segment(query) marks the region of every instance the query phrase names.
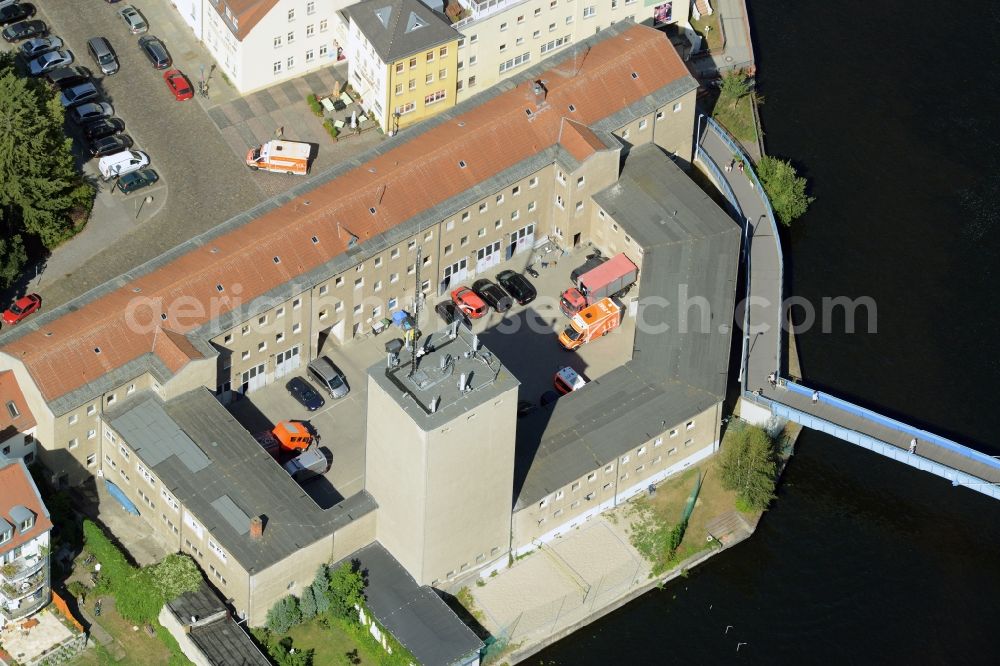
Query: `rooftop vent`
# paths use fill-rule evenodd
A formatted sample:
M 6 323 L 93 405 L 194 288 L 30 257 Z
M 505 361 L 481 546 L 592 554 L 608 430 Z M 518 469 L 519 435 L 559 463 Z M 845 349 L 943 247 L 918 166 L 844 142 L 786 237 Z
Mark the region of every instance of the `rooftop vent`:
M 312 235 L 311 240 L 313 244 L 318 244 L 319 240 L 317 236 L 313 236 Z
M 224 291 L 224 286 L 221 284 L 217 284 L 216 287 L 217 291 L 221 293 L 222 292 Z
M 143 290 L 140 289 L 142 288 L 137 287 L 133 288 L 133 290 L 134 293 L 139 293 Z
M 467 164 L 464 160 L 460 160 L 459 163 L 458 162 L 460 168 L 466 168 Z
M 638 79 L 639 75 L 637 74 L 639 73 L 633 72 L 631 74 L 632 79 Z
M 160 317 L 162 318 L 160 319 L 166 321 L 168 316 L 166 313 L 161 313 Z
M 569 104 L 568 109 L 571 112 L 575 112 L 576 108 L 574 104 Z
M 281 262 L 280 257 L 278 256 L 274 256 L 272 259 L 272 261 L 276 264 L 280 264 Z
M 215 247 L 214 247 L 210 249 L 210 253 L 219 253 L 219 248 Z
M 526 115 L 530 117 L 532 114 L 532 113 L 531 109 L 526 108 L 525 111 Z
M 100 347 L 95 347 L 94 349 L 94 353 L 96 354 L 100 354 L 101 352 L 101 351 Z
M 466 373 L 461 373 L 458 382 L 457 386 L 459 391 L 462 392 L 466 391 L 467 387 L 467 377 Z
M 250 521 L 250 537 L 255 540 L 260 540 L 263 535 L 263 516 L 254 516 Z
M 370 207 L 369 210 L 370 214 L 375 215 L 376 213 L 376 208 L 374 207 Z

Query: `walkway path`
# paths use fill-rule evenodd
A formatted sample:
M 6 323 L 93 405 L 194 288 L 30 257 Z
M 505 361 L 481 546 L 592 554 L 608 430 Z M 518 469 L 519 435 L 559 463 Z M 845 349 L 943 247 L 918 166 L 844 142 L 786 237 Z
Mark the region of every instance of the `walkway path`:
M 783 258 L 774 215 L 748 160 L 744 171 L 727 168 L 741 152 L 732 138 L 710 119 L 701 116 L 699 123 L 698 159 L 709 171 L 744 224 L 746 240 L 744 244 L 747 292 L 743 311 L 744 331 L 741 371 L 741 387 L 745 404 L 756 405 L 775 415 L 827 433 L 898 461 L 1000 499 L 1000 460 L 942 437 L 783 378 L 784 364 Z

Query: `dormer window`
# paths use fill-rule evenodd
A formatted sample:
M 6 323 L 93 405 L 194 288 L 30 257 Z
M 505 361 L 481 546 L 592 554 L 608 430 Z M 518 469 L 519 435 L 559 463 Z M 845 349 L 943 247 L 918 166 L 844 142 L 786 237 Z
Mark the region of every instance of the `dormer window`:
M 10 416 L 12 419 L 20 416 L 20 413 L 14 401 L 8 401 L 6 405 Z
M 11 539 L 13 535 L 13 531 L 11 529 L 7 529 L 7 530 L 0 532 L 0 544 L 5 543 Z
M 30 529 L 33 525 L 34 521 L 34 517 L 33 516 L 23 520 L 20 524 L 20 532 L 24 532 Z

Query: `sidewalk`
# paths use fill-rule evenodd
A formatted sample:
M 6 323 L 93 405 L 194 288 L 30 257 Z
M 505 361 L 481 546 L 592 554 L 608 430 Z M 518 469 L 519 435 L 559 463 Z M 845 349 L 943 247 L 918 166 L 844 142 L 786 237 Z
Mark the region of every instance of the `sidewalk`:
M 689 61 L 689 65 L 696 77 L 700 79 L 716 78 L 723 72 L 733 69 L 756 69 L 749 24 L 747 0 L 711 0 L 713 6 L 722 26 L 726 40 L 725 48 L 722 52 L 708 56 L 694 57 Z

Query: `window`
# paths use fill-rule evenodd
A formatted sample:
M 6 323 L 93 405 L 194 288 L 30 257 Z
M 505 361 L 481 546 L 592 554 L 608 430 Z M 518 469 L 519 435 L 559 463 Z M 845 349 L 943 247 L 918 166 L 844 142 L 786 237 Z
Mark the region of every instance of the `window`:
M 300 332 L 301 328 L 301 324 L 299 323 L 294 323 L 291 330 L 293 334 L 296 334 Z
M 510 69 L 517 67 L 530 61 L 530 52 L 526 52 L 519 55 L 500 64 L 499 69 L 501 74 Z
M 508 23 L 506 22 L 502 22 L 499 27 L 500 32 L 501 31 L 506 31 L 508 27 Z
M 391 311 L 395 309 L 398 305 L 398 301 L 396 297 L 390 297 L 387 302 L 387 309 Z
M 450 255 L 453 251 L 453 244 L 449 244 L 445 246 L 444 251 L 445 255 Z
M 473 44 L 477 43 L 478 39 L 478 35 L 474 34 L 469 37 L 469 44 Z
M 648 124 L 646 119 L 641 119 L 639 122 L 638 129 L 641 131 L 645 129 L 646 129 L 647 125 Z
M 280 36 L 275 36 L 273 39 L 273 45 L 276 49 L 282 45 L 282 37 Z
M 412 91 L 416 89 L 416 84 L 415 79 L 410 78 L 408 82 L 408 90 Z
M 627 464 L 630 460 L 630 456 L 626 455 L 621 457 L 621 464 Z
M 484 202 L 479 204 L 479 208 L 479 210 L 478 208 L 480 214 L 485 213 L 488 209 L 488 204 Z
M 373 286 L 373 291 L 377 292 L 381 290 L 382 286 L 382 282 L 380 281 L 376 281 Z
M 73 425 L 77 423 L 78 419 L 78 415 L 74 414 L 69 417 L 68 421 L 69 425 Z
M 119 448 L 119 452 L 121 456 L 127 460 L 131 457 L 128 450 L 126 449 L 124 445 L 120 445 Z
M 68 447 L 69 449 L 73 449 L 77 447 L 78 445 L 78 440 L 77 438 L 73 438 L 68 441 Z
M 212 539 L 208 539 L 208 544 L 209 550 L 213 552 L 218 558 L 224 562 L 227 562 L 227 556 L 224 550 L 216 543 Z
M 564 491 L 560 490 L 561 491 L 557 491 L 555 495 L 555 499 L 558 500 L 562 499 L 564 496 Z
M 622 138 L 624 139 L 628 139 L 630 134 L 630 130 L 629 129 L 625 129 L 622 133 Z
M 397 282 L 399 278 L 399 274 L 397 273 L 392 273 L 390 276 L 390 284 L 395 283 Z
M 92 467 L 96 465 L 96 461 L 97 457 L 96 454 L 89 454 L 86 459 L 86 463 L 88 467 Z
M 294 21 L 295 17 L 295 10 L 291 8 L 288 12 L 287 17 L 288 15 L 288 21 Z
M 434 75 L 431 71 L 431 73 L 427 73 L 425 76 L 425 84 L 428 84 L 433 83 L 434 79 Z
M 583 187 L 585 180 L 586 179 L 582 176 L 577 178 L 577 182 L 576 184 L 578 189 Z
M 96 405 L 92 404 L 87 407 L 87 415 L 90 416 L 94 415 L 96 412 Z
M 284 341 L 285 336 L 284 332 L 280 332 L 276 334 L 275 338 L 276 342 L 280 343 Z
M 94 439 L 96 436 L 96 429 L 89 429 L 87 433 L 87 439 L 90 440 Z
M 364 277 L 360 277 L 355 280 L 354 285 L 354 289 L 358 289 L 362 287 L 364 283 Z
M 258 325 L 260 326 L 264 326 L 266 325 L 268 320 L 267 315 L 263 315 L 258 318 Z
M 319 28 L 320 32 L 324 32 L 326 31 L 328 26 L 328 22 L 327 19 L 322 19 L 319 24 Z
M 534 13 L 533 15 L 536 17 L 540 16 L 541 12 L 541 8 L 535 8 Z
M 537 205 L 536 201 L 530 201 L 527 207 L 527 212 L 532 212 L 536 209 Z
M 690 421 L 686 423 L 686 429 L 689 430 L 693 429 L 695 424 L 694 425 L 694 421 Z
M 411 58 L 408 64 L 411 69 L 416 67 L 417 62 L 416 58 Z
M 667 455 L 670 456 L 676 454 L 677 450 L 677 449 L 675 446 L 667 451 Z
M 16 404 L 12 401 L 8 401 L 6 407 L 7 405 L 8 412 L 11 418 L 16 418 L 20 416 L 20 413 L 18 409 Z
M 596 478 L 596 473 L 589 473 L 587 477 L 587 481 L 589 482 L 593 482 Z
M 592 17 L 596 15 L 596 7 L 592 5 L 584 8 L 583 13 L 583 18 L 588 18 Z
M 359 304 L 354 306 L 353 311 L 353 315 L 357 316 L 361 315 L 362 311 L 362 305 Z
M 435 54 L 433 50 L 432 51 L 428 51 L 425 55 L 425 61 L 428 62 L 433 62 L 435 58 Z
M 476 76 L 470 76 L 468 80 L 468 85 L 470 88 L 476 86 Z
M 654 441 L 654 447 L 657 447 L 662 445 L 663 441 L 662 437 L 657 437 Z
M 440 69 L 438 73 L 438 78 L 441 79 L 446 79 L 447 77 L 447 70 L 445 69 Z
M 506 51 L 507 47 L 507 45 L 505 44 L 501 44 L 499 47 L 499 52 L 501 52 L 502 53 Z
M 291 70 L 292 69 L 294 68 L 294 56 L 289 56 L 286 62 L 287 69 Z
M 460 244 L 461 246 L 465 246 L 467 245 L 469 241 L 469 237 L 467 236 L 462 236 L 460 240 Z
M 609 464 L 605 466 L 604 471 L 606 474 L 612 472 L 614 467 L 613 464 Z
M 274 74 L 278 74 L 282 72 L 282 63 L 279 61 L 277 61 L 273 63 L 273 72 Z
M 545 498 L 540 501 L 538 505 L 539 508 L 545 508 L 548 504 L 548 498 Z
M 344 284 L 344 280 L 343 276 L 338 276 L 335 280 L 335 286 L 338 287 L 342 286 Z
M 311 1 L 306 3 L 306 11 L 307 15 L 311 15 L 315 13 L 315 1 Z
M 574 482 L 571 486 L 571 491 L 575 491 L 579 489 L 580 485 L 580 482 Z
M 672 429 L 669 434 L 669 435 L 671 438 L 676 437 L 678 433 L 677 429 Z
M 684 443 L 684 447 L 686 448 L 691 446 L 694 442 L 694 440 L 692 439 L 687 439 Z
M 519 219 L 520 214 L 519 210 L 516 210 L 511 213 L 511 221 L 515 221 Z
M 584 206 L 584 202 L 582 200 L 575 203 L 575 211 L 578 212 L 582 211 L 582 210 Z
M 537 186 L 538 184 L 538 178 L 536 177 L 532 177 L 529 181 L 529 187 L 533 188 Z
M 231 334 L 226 334 L 223 339 L 224 343 L 226 344 L 231 343 L 233 339 L 233 335 Z
M 556 24 L 554 23 L 550 23 L 548 29 L 549 32 L 551 32 L 555 31 L 556 27 Z
M 679 101 L 673 105 L 672 110 L 676 113 L 682 110 L 682 105 Z
M 399 248 L 393 248 L 390 253 L 390 259 L 394 259 L 398 258 L 400 253 Z
M 646 450 L 646 446 L 641 446 L 637 451 L 637 456 L 641 456 L 645 454 Z
M 246 324 L 242 326 L 241 331 L 241 335 L 245 336 L 249 334 L 250 330 L 250 326 Z
M 311 48 L 305 52 L 305 60 L 308 64 L 308 62 L 312 62 L 314 59 L 314 52 Z
M 469 57 L 469 66 L 473 66 L 477 64 L 477 56 L 473 55 Z
M 116 394 L 112 394 L 108 396 L 106 400 L 108 405 L 109 405 L 113 404 L 116 400 L 117 398 Z
M 561 209 L 565 208 L 563 197 L 560 195 L 556 195 L 556 199 L 555 202 L 557 206 Z
M 241 354 L 241 360 L 245 360 L 244 361 L 249 359 L 250 353 L 249 351 L 243 351 Z

